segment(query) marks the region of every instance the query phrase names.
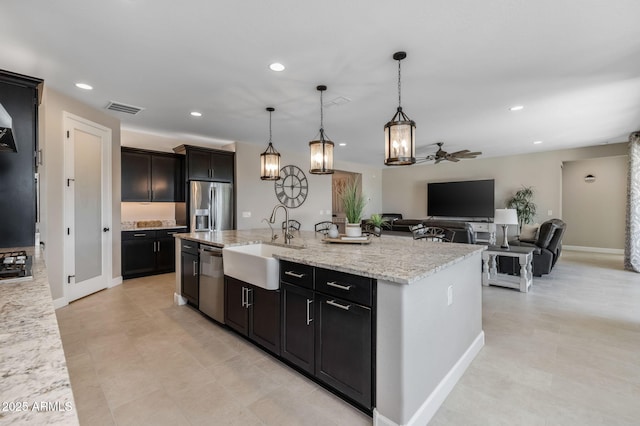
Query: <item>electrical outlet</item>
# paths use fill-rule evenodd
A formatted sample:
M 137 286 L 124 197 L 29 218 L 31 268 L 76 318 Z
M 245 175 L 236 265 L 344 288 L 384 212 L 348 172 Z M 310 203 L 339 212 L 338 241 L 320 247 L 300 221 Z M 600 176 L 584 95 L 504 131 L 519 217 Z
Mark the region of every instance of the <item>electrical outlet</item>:
M 548 216 L 552 216 L 553 214 L 552 210 L 548 210 L 547 214 Z
M 250 218 L 251 216 L 251 212 L 247 211 L 243 211 L 245 212 L 242 212 L 242 217 L 245 218 Z
M 448 306 L 452 305 L 453 301 L 453 288 L 451 284 L 450 286 L 448 286 L 447 292 Z

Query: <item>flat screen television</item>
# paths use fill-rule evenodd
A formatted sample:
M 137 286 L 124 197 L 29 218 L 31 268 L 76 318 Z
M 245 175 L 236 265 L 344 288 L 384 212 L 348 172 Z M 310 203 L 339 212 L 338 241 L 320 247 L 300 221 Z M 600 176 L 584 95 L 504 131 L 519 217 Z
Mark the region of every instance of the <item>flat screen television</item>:
M 428 183 L 427 188 L 427 212 L 428 216 L 472 218 L 493 218 L 495 210 L 494 201 L 494 179 L 482 180 L 451 182 Z

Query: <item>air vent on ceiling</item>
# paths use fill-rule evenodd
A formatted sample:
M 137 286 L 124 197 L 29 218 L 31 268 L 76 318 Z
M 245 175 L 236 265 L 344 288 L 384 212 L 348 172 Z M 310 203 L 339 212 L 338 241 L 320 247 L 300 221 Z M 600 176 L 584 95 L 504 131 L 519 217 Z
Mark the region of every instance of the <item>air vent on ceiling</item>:
M 135 115 L 144 110 L 144 108 L 125 104 L 117 102 L 110 101 L 106 107 L 106 109 L 119 112 Z
M 350 102 L 351 100 L 350 98 L 342 96 L 340 96 L 332 100 L 328 101 L 324 103 L 324 107 L 327 108 L 343 105 Z

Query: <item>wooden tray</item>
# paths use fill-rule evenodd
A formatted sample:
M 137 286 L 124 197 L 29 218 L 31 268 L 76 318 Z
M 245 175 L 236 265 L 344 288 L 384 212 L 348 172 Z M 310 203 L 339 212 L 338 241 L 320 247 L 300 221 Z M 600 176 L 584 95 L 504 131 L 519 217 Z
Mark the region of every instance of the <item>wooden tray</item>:
M 367 244 L 371 243 L 371 239 L 372 240 L 370 235 L 366 236 L 366 240 L 362 240 L 342 239 L 342 235 L 336 238 L 325 237 L 322 241 L 329 243 L 333 243 L 354 244 Z

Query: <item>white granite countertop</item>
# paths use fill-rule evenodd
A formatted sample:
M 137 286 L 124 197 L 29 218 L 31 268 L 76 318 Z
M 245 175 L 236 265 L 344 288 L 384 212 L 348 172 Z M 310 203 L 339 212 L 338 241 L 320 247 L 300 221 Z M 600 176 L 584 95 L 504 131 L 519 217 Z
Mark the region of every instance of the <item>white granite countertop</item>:
M 321 234 L 310 231 L 295 232 L 291 250 L 274 255 L 280 259 L 340 271 L 402 284 L 410 284 L 484 250 L 487 246 L 466 244 L 433 242 L 422 240 L 414 240 L 410 237 L 381 235 L 381 237 L 372 237 L 371 244 L 340 244 L 324 242 Z M 176 237 L 220 247 L 264 242 L 269 244 L 271 233 L 269 229 L 257 229 L 253 230 L 245 230 L 202 232 L 175 235 Z M 282 234 L 275 242 L 282 241 Z M 480 262 L 478 266 L 480 272 Z
M 24 250 L 33 255 L 33 280 L 15 283 L 0 283 L 0 424 L 48 424 L 75 425 L 79 424 L 74 400 L 45 267 L 40 251 L 32 248 L 7 248 L 0 251 Z

